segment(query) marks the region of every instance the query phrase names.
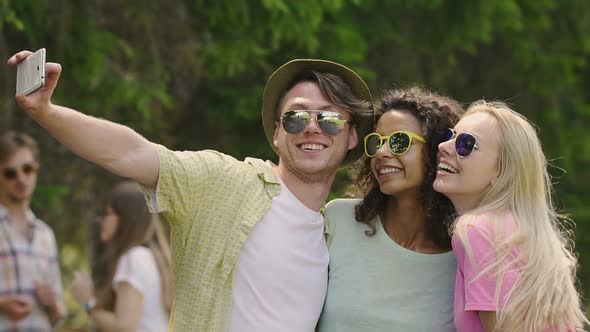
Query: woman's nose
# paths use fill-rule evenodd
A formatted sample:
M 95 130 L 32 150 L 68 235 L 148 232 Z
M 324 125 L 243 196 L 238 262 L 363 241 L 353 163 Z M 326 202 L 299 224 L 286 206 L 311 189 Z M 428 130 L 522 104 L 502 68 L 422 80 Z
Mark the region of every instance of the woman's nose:
M 455 139 L 450 139 L 450 140 L 443 142 L 438 145 L 438 150 L 443 154 L 448 155 L 452 155 L 454 152 Z
M 393 155 L 391 152 L 391 151 L 387 145 L 386 142 L 383 142 L 377 150 L 376 153 L 375 157 L 379 157 L 383 158 L 392 157 Z

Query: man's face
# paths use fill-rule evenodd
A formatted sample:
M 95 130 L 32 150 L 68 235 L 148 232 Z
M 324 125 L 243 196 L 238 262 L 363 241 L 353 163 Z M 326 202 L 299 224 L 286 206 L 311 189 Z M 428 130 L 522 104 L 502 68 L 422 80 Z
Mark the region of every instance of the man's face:
M 279 167 L 293 174 L 306 182 L 318 182 L 327 180 L 334 175 L 349 150 L 354 148 L 358 141 L 356 130 L 351 124 L 345 124 L 342 130 L 337 135 L 328 135 L 318 126 L 317 113 L 312 112 L 312 121 L 300 132 L 293 134 L 287 133 L 279 121 L 275 129 L 274 138 L 274 144 L 277 148 L 280 158 Z M 348 112 L 333 105 L 323 96 L 317 84 L 312 82 L 302 82 L 295 85 L 283 98 L 280 104 L 280 117 L 287 112 L 295 110 L 328 111 L 339 113 L 345 120 L 350 121 L 352 117 Z
M 19 148 L 5 161 L 0 163 L 0 195 L 1 199 L 17 204 L 29 201 L 35 188 L 37 179 L 37 172 L 38 164 L 32 152 L 29 148 Z

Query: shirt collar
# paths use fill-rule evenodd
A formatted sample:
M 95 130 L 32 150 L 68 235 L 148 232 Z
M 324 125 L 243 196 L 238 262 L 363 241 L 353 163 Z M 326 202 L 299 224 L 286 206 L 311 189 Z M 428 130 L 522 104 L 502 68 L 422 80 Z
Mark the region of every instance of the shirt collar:
M 259 159 L 251 158 L 246 158 L 245 162 L 250 165 L 256 170 L 258 177 L 264 181 L 266 190 L 268 194 L 271 198 L 279 195 L 281 188 L 281 183 L 277 175 L 274 173 L 273 168 L 274 164 L 270 161 L 264 161 Z
M 258 176 L 266 182 L 270 184 L 276 184 L 280 185 L 280 181 L 276 174 L 273 172 L 272 167 L 275 165 L 270 161 L 264 161 L 259 159 L 253 158 L 245 158 L 245 162 L 253 166 L 257 170 Z
M 0 222 L 12 222 L 12 221 L 8 213 L 8 209 L 2 204 L 0 202 Z M 30 227 L 34 227 L 36 223 L 37 218 L 33 212 L 29 207 L 26 212 L 26 215 L 28 223 Z

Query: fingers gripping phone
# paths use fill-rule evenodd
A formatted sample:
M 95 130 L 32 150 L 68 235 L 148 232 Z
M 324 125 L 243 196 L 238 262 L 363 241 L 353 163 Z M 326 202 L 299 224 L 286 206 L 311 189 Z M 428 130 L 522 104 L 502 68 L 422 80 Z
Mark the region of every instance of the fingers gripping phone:
M 18 64 L 17 70 L 16 89 L 16 94 L 21 94 L 28 95 L 43 87 L 45 83 L 45 72 L 46 52 L 45 48 L 41 48 L 30 56 Z

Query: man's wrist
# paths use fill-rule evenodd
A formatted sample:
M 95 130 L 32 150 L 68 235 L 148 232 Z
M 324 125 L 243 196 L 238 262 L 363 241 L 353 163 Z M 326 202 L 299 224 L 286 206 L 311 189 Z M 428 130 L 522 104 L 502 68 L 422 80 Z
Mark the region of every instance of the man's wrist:
M 95 308 L 96 304 L 96 299 L 93 297 L 92 297 L 83 305 L 84 309 L 87 314 L 91 314 L 89 313 Z
M 0 298 L 0 312 L 4 312 L 5 310 L 5 305 L 7 304 L 8 300 L 4 298 Z
M 56 305 L 49 308 L 48 314 L 50 321 L 51 325 L 55 328 L 61 321 L 64 313 L 61 310 L 59 305 Z

